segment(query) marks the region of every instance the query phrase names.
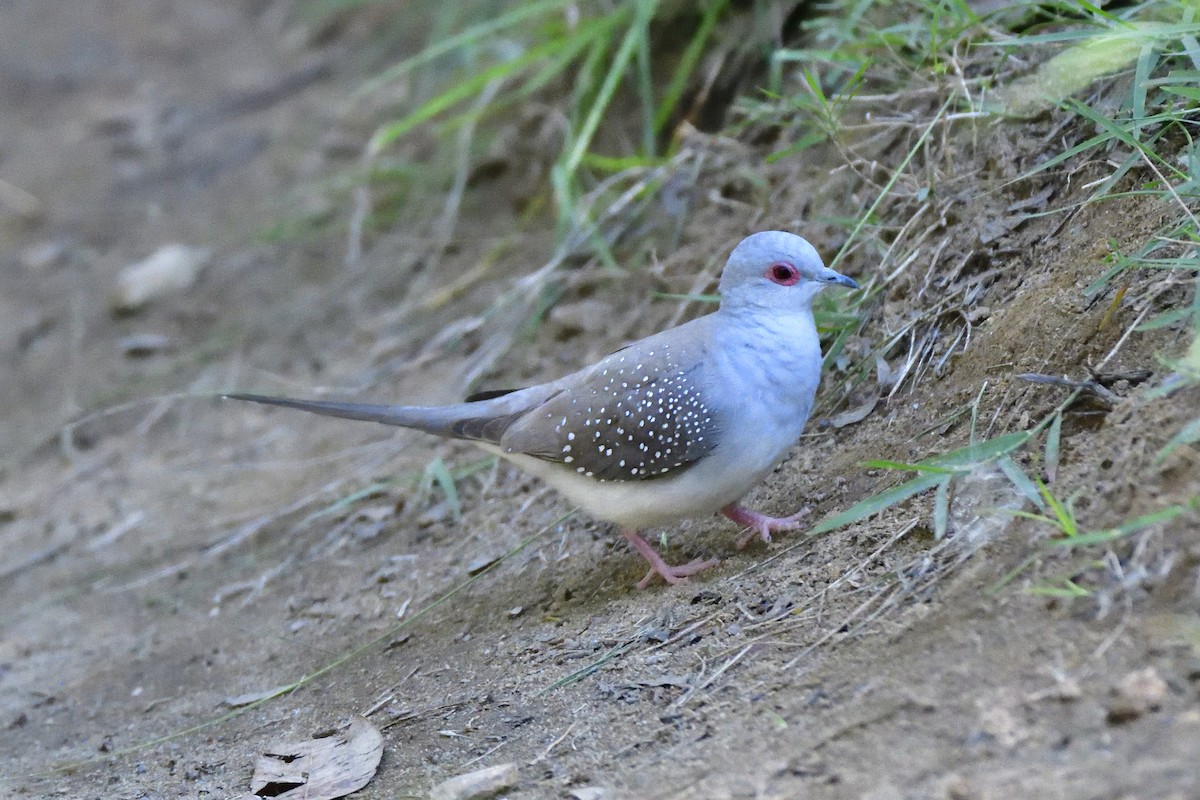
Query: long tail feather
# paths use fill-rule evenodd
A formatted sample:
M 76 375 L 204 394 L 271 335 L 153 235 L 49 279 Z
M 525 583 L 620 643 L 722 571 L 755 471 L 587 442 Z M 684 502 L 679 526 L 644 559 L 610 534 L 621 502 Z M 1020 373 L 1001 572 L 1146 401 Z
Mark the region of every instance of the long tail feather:
M 428 411 L 419 407 L 394 406 L 390 405 L 305 400 L 253 394 L 232 393 L 221 395 L 225 398 L 296 409 L 327 416 L 356 420 L 376 422 L 389 425 L 427 429 L 430 422 Z

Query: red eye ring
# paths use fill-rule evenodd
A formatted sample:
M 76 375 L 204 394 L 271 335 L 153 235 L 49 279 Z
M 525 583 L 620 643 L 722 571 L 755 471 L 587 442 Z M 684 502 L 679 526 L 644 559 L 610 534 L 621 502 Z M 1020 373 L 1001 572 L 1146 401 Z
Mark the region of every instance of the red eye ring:
M 797 268 L 792 264 L 785 262 L 777 262 L 768 267 L 765 273 L 765 277 L 774 283 L 784 286 L 789 286 L 794 285 L 800 281 L 800 274 Z

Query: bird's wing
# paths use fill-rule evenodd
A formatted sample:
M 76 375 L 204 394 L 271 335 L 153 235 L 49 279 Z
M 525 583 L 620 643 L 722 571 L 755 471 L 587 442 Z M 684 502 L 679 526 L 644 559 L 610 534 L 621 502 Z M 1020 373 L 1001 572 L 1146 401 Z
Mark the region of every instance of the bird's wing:
M 720 432 L 716 416 L 705 401 L 703 360 L 677 347 L 674 353 L 669 340 L 648 340 L 613 354 L 591 368 L 561 381 L 561 390 L 507 424 L 498 443 L 506 452 L 519 453 L 564 464 L 587 476 L 610 481 L 646 480 L 676 473 L 694 464 L 717 445 Z

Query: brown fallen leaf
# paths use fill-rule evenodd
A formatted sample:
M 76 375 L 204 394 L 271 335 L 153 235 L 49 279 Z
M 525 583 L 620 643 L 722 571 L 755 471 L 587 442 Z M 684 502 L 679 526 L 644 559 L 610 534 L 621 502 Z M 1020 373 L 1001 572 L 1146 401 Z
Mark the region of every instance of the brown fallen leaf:
M 248 800 L 264 797 L 287 798 L 303 798 L 307 800 L 334 800 L 356 791 L 366 785 L 374 775 L 382 757 L 383 741 L 379 731 L 364 717 L 355 715 L 345 731 L 320 738 L 274 745 L 257 757 Z

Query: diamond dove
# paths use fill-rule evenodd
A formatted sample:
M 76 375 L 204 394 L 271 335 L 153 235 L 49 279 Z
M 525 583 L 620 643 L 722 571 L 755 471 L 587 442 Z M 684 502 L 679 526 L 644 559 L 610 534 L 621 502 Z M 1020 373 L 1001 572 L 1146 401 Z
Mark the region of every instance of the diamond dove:
M 635 342 L 576 373 L 526 389 L 476 394 L 461 403 L 439 406 L 402 406 L 302 400 L 250 394 L 229 394 L 225 397 L 298 409 L 324 415 L 412 428 L 440 436 L 470 441 L 540 478 L 594 517 L 619 524 L 626 541 L 651 565 L 638 587 L 645 587 L 656 574 L 672 585 L 715 564 L 716 560 L 697 560 L 681 565 L 669 565 L 638 531 L 649 527 L 720 513 L 749 530 L 739 547 L 757 536 L 770 543 L 772 533 L 797 528 L 806 509 L 787 517 L 772 517 L 740 506 L 737 502 L 774 469 L 799 438 L 811 410 L 823 359 L 810 304 L 818 292 L 829 284 L 858 288 L 854 280 L 824 266 L 816 250 L 803 238 L 783 231 L 766 231 L 746 237 L 730 254 L 719 283 L 720 306 L 715 312 Z

